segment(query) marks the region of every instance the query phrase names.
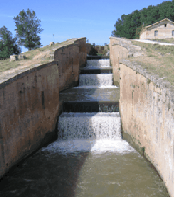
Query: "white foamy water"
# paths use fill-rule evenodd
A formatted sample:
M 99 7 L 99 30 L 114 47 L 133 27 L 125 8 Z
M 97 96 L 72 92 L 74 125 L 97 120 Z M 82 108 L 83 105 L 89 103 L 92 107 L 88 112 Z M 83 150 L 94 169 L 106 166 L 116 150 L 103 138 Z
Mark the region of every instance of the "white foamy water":
M 81 85 L 83 86 L 78 86 L 73 88 L 120 88 L 114 85 L 97 85 L 99 86 L 93 85 Z
M 96 140 L 103 139 L 121 139 L 121 119 L 119 115 L 119 112 L 102 112 L 94 113 L 96 112 L 90 113 L 83 113 L 63 112 L 59 117 L 58 129 L 59 131 L 59 138 L 64 139 L 98 139 Z
M 110 60 L 108 59 L 104 60 L 100 59 L 102 60 L 87 60 L 87 62 L 86 67 L 110 67 Z
M 107 86 L 113 85 L 113 74 L 80 74 L 79 77 L 79 86 L 90 85 L 90 86 L 95 85 L 109 85 Z
M 79 152 L 90 152 L 94 154 L 101 154 L 105 152 L 114 152 L 120 154 L 126 154 L 132 152 L 136 152 L 135 149 L 130 146 L 127 141 L 123 140 L 91 140 L 85 139 L 87 140 L 58 140 L 55 142 L 46 147 L 42 148 L 42 151 L 48 151 L 51 153 L 58 153 L 65 154 Z

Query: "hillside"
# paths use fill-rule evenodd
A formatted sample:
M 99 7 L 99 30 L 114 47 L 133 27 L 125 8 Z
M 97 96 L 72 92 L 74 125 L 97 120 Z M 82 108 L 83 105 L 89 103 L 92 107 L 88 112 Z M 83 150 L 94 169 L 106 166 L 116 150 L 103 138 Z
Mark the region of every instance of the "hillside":
M 35 66 L 33 65 L 40 64 L 44 64 L 53 61 L 54 57 L 54 51 L 63 46 L 66 46 L 74 42 L 77 39 L 69 39 L 61 43 L 55 43 L 54 45 L 50 46 L 49 45 L 39 48 L 35 50 L 28 51 L 24 53 L 22 53 L 26 58 L 25 60 L 21 60 L 11 61 L 10 63 L 10 58 L 9 58 L 5 60 L 0 60 L 0 78 L 4 75 L 8 73 L 9 74 L 13 72 L 13 73 L 24 68 L 31 68 Z

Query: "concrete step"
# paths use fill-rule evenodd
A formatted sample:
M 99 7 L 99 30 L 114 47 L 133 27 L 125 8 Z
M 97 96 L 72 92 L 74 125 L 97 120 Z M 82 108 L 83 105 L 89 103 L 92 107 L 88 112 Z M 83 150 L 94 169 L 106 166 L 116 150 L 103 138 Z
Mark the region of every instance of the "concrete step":
M 63 102 L 63 112 L 119 112 L 119 102 L 106 102 L 102 101 L 98 102 L 79 102 L 69 101 L 67 102 Z
M 83 67 L 85 68 L 80 68 L 80 74 L 112 74 L 112 69 L 113 71 L 112 67 Z
M 119 102 L 120 94 L 120 89 L 115 87 L 116 88 L 93 88 L 92 89 L 90 85 L 89 87 L 91 88 L 80 88 L 82 87 L 80 86 L 76 88 L 73 88 L 60 92 L 59 96 L 59 100 L 62 101 L 68 101 L 85 102 L 100 102 L 98 101 L 107 102 Z M 111 87 L 113 87 L 112 85 Z

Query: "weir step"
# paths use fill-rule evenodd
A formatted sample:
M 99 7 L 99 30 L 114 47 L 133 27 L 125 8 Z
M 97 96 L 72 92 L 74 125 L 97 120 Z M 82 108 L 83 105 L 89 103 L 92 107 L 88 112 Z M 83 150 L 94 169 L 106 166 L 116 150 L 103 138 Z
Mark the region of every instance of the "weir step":
M 96 67 L 88 67 L 90 68 L 83 67 L 85 68 L 80 68 L 80 74 L 112 74 L 112 68 L 110 67 L 100 67 L 102 68 Z
M 63 112 L 119 112 L 119 102 L 72 102 L 68 101 L 70 102 L 63 102 Z
M 107 113 L 103 112 L 95 113 L 67 113 L 63 112 L 59 117 L 59 123 L 58 125 L 59 135 L 58 137 L 62 139 L 97 139 L 95 140 L 102 139 L 121 139 L 121 119 L 119 113 L 120 112 L 115 112 Z
M 87 60 L 86 68 L 87 67 L 110 67 L 110 60 L 108 59 L 104 60 L 103 59 L 99 60 Z
M 115 87 L 116 86 L 109 86 L 111 87 L 110 89 L 108 85 L 107 87 L 109 88 L 100 88 L 97 86 L 85 86 L 87 88 L 84 88 L 84 86 L 79 86 L 79 87 L 69 89 L 61 92 L 60 95 L 59 100 L 63 102 L 75 101 L 76 102 L 109 102 L 119 102 L 120 94 L 120 89 Z M 94 88 L 91 87 L 96 87 Z
M 79 86 L 84 85 L 113 85 L 113 74 L 80 74 L 79 77 Z

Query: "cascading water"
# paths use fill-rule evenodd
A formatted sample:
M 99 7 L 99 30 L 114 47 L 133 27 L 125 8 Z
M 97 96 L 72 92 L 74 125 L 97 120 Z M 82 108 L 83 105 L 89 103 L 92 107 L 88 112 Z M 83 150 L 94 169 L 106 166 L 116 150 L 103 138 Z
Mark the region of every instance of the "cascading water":
M 59 129 L 58 137 L 58 141 L 54 143 L 43 149 L 44 150 L 61 151 L 65 152 L 84 151 L 99 153 L 99 151 L 105 152 L 108 151 L 131 152 L 131 151 L 135 152 L 135 150 L 125 141 L 121 139 L 121 120 L 119 112 L 111 112 L 110 106 L 106 106 L 106 112 L 84 112 L 80 113 L 76 112 L 64 112 L 59 116 L 58 131 Z M 92 88 L 96 90 L 96 92 L 101 88 L 105 89 L 114 88 L 112 78 L 113 80 L 113 74 L 107 73 L 109 74 L 79 74 L 79 88 L 83 88 L 91 90 Z M 87 64 L 86 68 L 92 69 L 92 73 L 94 68 L 102 69 L 102 68 L 106 67 L 110 70 L 110 64 L 109 60 L 87 60 Z M 95 98 L 92 94 L 91 102 Z M 116 106 L 112 108 L 116 111 Z M 83 91 L 86 93 L 89 91 Z M 101 93 L 102 97 L 103 97 L 102 91 Z
M 95 113 L 91 112 L 93 113 L 63 113 L 59 118 L 59 133 L 61 138 L 66 139 L 92 139 L 96 140 L 105 139 L 114 140 L 121 139 L 121 122 L 119 114 L 119 112 L 112 112 L 107 113 L 103 112 Z
M 86 68 L 87 66 L 87 68 L 90 67 L 101 67 L 99 68 L 104 67 L 110 67 L 110 60 L 108 59 L 104 60 L 102 59 L 100 60 L 87 60 Z
M 80 74 L 79 77 L 79 86 L 87 85 L 85 86 L 92 85 L 101 85 L 99 86 L 104 85 L 102 86 L 107 85 L 112 85 L 113 74 Z

